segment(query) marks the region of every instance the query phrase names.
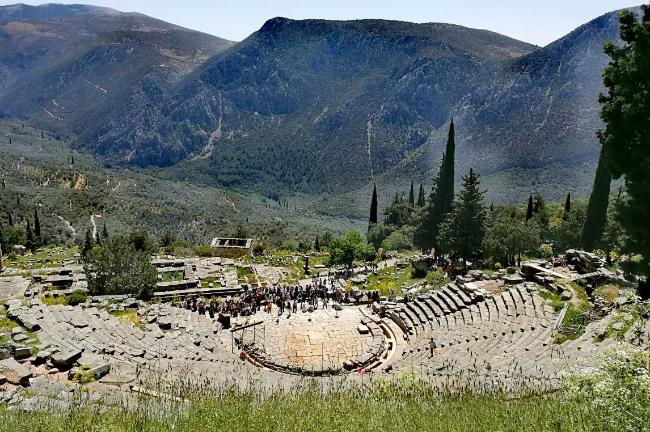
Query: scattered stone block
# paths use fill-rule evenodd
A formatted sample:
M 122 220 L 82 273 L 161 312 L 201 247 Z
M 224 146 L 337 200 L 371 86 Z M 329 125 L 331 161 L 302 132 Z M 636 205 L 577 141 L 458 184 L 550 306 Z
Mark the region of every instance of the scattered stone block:
M 16 347 L 14 354 L 14 358 L 18 360 L 20 360 L 28 358 L 31 356 L 31 349 L 30 347 L 22 346 L 18 346 L 20 347 Z
M 158 325 L 162 330 L 171 330 L 172 324 L 172 322 L 171 317 L 167 316 L 162 316 L 157 319 Z
M 521 275 L 514 273 L 516 274 L 510 274 L 509 276 L 505 276 L 503 279 L 506 284 L 511 285 L 516 285 L 521 283 L 525 281 L 523 277 Z
M 52 364 L 58 367 L 66 368 L 70 368 L 82 355 L 82 351 L 78 350 L 69 350 L 56 353 L 51 357 Z
M 25 367 L 19 363 L 14 359 L 8 359 L 0 361 L 0 375 L 4 375 L 7 381 L 11 384 L 26 386 L 30 385 L 29 384 L 29 380 L 32 376 L 32 373 Z
M 19 333 L 17 334 L 12 336 L 12 338 L 16 343 L 20 343 L 24 342 L 29 339 L 29 337 L 23 333 Z

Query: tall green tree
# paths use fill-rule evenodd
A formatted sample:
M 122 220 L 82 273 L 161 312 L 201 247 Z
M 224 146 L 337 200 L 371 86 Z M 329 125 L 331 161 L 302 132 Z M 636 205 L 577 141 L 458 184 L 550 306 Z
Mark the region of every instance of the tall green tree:
M 526 221 L 529 221 L 533 216 L 533 197 L 531 194 L 529 197 L 526 214 Z
M 571 195 L 569 192 L 566 197 L 565 202 L 563 214 L 563 219 L 566 219 L 571 209 Z
M 376 184 L 374 184 L 373 187 L 373 191 L 371 201 L 369 221 L 370 226 L 377 223 L 378 221 L 378 202 Z
M 605 124 L 605 129 L 598 132 L 598 136 L 602 144 L 606 166 L 614 179 L 624 177 L 625 183 L 626 195 L 618 210 L 618 219 L 627 236 L 626 251 L 640 256 L 636 272 L 650 277 L 650 224 L 647 219 L 650 214 L 650 172 L 648 165 L 650 157 L 650 86 L 650 17 L 650 5 L 642 5 L 643 16 L 640 22 L 636 15 L 629 11 L 620 12 L 620 36 L 625 45 L 620 47 L 611 42 L 604 47 L 611 60 L 603 75 L 608 94 L 600 96 L 602 109 L 601 116 Z M 641 296 L 650 296 L 650 283 L 646 281 L 639 289 Z
M 420 185 L 418 197 L 417 202 L 417 207 L 421 208 L 425 206 L 426 202 L 424 188 L 422 182 Z
M 415 202 L 414 185 L 413 180 L 411 183 L 409 195 L 409 204 L 412 208 L 415 207 Z
M 482 243 L 485 235 L 487 215 L 484 199 L 485 191 L 480 189 L 479 177 L 471 168 L 469 173 L 463 177 L 463 187 L 456 197 L 451 211 L 440 228 L 440 241 L 443 251 L 454 257 L 459 257 L 463 259 L 464 266 L 466 269 L 466 260 L 480 254 Z
M 548 213 L 545 202 L 542 196 L 539 192 L 535 192 L 533 196 L 533 216 L 541 231 L 540 231 L 543 239 L 547 239 L 549 236 L 549 225 L 550 221 Z
M 355 260 L 367 261 L 374 259 L 375 253 L 373 246 L 365 242 L 360 234 L 355 231 L 351 231 L 344 236 L 333 240 L 330 246 L 330 250 L 329 265 L 343 265 L 348 269 L 352 269 Z
M 26 232 L 26 245 L 27 249 L 34 251 L 35 250 L 35 246 L 34 237 L 30 221 L 31 220 L 27 219 Z
M 384 211 L 385 216 L 384 223 L 398 228 L 411 223 L 412 214 L 414 210 L 409 201 L 406 200 L 402 194 L 396 194 L 392 203 Z
M 540 229 L 535 221 L 526 222 L 521 219 L 511 219 L 508 214 L 501 213 L 490 225 L 487 229 L 485 237 L 483 241 L 483 249 L 486 255 L 494 261 L 508 266 L 520 263 L 522 254 L 536 251 L 540 245 Z
M 83 243 L 81 251 L 81 257 L 84 258 L 89 254 L 92 249 L 94 245 L 94 240 L 92 234 L 92 232 L 90 228 L 88 228 L 85 233 L 84 243 Z
M 582 247 L 587 250 L 592 250 L 598 247 L 604 232 L 607 220 L 607 213 L 611 183 L 611 175 L 606 163 L 604 152 L 601 149 L 593 187 L 588 204 L 585 223 L 582 232 Z
M 560 224 L 553 228 L 552 236 L 554 241 L 553 245 L 554 253 L 559 254 L 563 253 L 568 249 L 575 249 L 580 247 L 581 243 L 581 229 L 585 223 L 585 211 L 584 206 L 575 205 L 573 209 L 569 213 L 565 219 L 560 222 Z
M 38 211 L 36 207 L 35 206 L 34 213 L 34 234 L 38 242 L 41 238 L 41 226 Z
M 137 250 L 128 236 L 114 236 L 107 239 L 103 244 L 93 248 L 84 260 L 84 269 L 87 277 L 89 293 L 93 295 L 111 295 L 132 294 L 144 299 L 150 298 L 156 286 L 157 278 L 157 271 L 150 262 L 149 254 L 144 251 Z
M 452 118 L 448 133 L 448 138 L 442 163 L 440 181 L 438 185 L 440 192 L 440 214 L 444 217 L 450 212 L 452 204 L 454 200 L 454 186 L 455 164 L 455 128 L 453 119 Z
M 439 247 L 438 237 L 440 226 L 450 212 L 454 197 L 455 153 L 455 130 L 453 118 L 449 128 L 447 144 L 438 173 L 433 180 L 432 190 L 428 201 L 424 209 L 420 214 L 416 225 L 415 238 L 415 244 L 423 250 L 427 251 L 435 247 L 437 256 Z
M 9 247 L 8 243 L 7 242 L 4 231 L 4 227 L 2 223 L 0 221 L 0 248 L 5 254 L 8 253 Z

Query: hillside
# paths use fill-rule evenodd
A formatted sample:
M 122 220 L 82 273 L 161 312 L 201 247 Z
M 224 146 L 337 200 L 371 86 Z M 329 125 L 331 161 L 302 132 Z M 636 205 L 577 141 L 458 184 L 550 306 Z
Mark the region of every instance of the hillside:
M 490 197 L 499 201 L 514 201 L 536 189 L 551 193 L 554 200 L 569 190 L 583 196 L 591 188 L 593 164 L 599 149 L 594 133 L 599 126 L 597 97 L 602 88 L 600 73 L 607 60 L 601 48 L 605 42 L 617 39 L 618 25 L 615 12 L 598 18 L 544 48 L 537 48 L 493 33 L 444 24 L 414 24 L 374 20 L 342 22 L 315 20 L 295 21 L 279 18 L 268 21 L 260 30 L 234 48 L 212 58 L 183 81 L 161 107 L 150 106 L 140 116 L 115 127 L 99 139 L 98 153 L 112 160 L 125 160 L 142 165 L 163 165 L 185 157 L 209 159 L 207 171 L 220 185 L 249 187 L 271 196 L 278 193 L 331 193 L 335 195 L 364 188 L 373 177 L 390 189 L 414 178 L 428 183 L 438 164 L 450 117 L 457 118 L 458 176 L 474 166 L 495 189 Z M 513 179 L 520 191 L 509 193 Z
M 96 214 L 100 227 L 105 223 L 111 233 L 144 230 L 157 238 L 171 232 L 179 239 L 198 244 L 207 242 L 216 235 L 233 236 L 241 225 L 251 234 L 276 246 L 288 238 L 311 242 L 316 234 L 327 231 L 338 233 L 364 226 L 363 222 L 323 216 L 303 208 L 300 200 L 291 200 L 289 209 L 256 194 L 205 185 L 200 178 L 186 178 L 183 164 L 163 171 L 132 168 L 106 169 L 93 157 L 73 150 L 68 142 L 60 140 L 50 134 L 18 122 L 0 119 L 0 224 L 7 228 L 6 214 L 11 213 L 15 223 L 33 217 L 34 207 L 38 208 L 43 229 L 48 241 L 63 243 L 82 240 L 86 230 L 91 227 L 91 216 Z
M 618 22 L 616 13 L 610 13 L 593 20 L 560 39 L 512 62 L 493 80 L 463 97 L 454 108 L 452 113 L 457 123 L 458 158 L 463 172 L 471 166 L 476 167 L 484 174 L 491 174 L 510 169 L 538 169 L 553 165 L 578 166 L 595 160 L 600 149 L 594 132 L 600 127 L 598 95 L 603 90 L 601 73 L 608 60 L 602 49 L 605 42 L 618 40 Z M 446 130 L 439 131 L 421 151 L 426 154 L 414 156 L 413 163 L 424 171 L 432 169 L 438 162 L 431 156 L 440 150 L 446 138 Z
M 394 166 L 409 152 L 425 143 L 430 132 L 444 124 L 457 100 L 498 70 L 502 62 L 532 51 L 532 46 L 489 32 L 442 24 L 417 24 L 372 20 L 345 22 L 314 20 L 299 21 L 277 18 L 269 21 L 256 33 L 230 50 L 210 60 L 183 81 L 163 108 L 152 107 L 139 118 L 134 118 L 100 138 L 99 152 L 113 159 L 127 159 L 143 165 L 166 163 L 167 155 L 209 158 L 211 171 L 222 184 L 264 188 L 268 191 L 290 188 L 292 192 L 315 192 L 330 191 L 365 183 L 374 175 Z M 135 126 L 154 119 L 143 135 Z
M 82 6 L 49 5 L 34 7 L 22 5 L 0 7 L 0 106 L 6 115 L 29 118 L 31 124 L 67 136 L 75 136 L 78 142 L 88 145 L 94 142 L 96 136 L 116 122 L 159 100 L 173 84 L 207 59 L 231 46 L 232 42 L 170 24 L 139 14 L 118 12 L 111 9 Z
M 236 44 L 140 15 L 93 7 L 52 5 L 35 8 L 17 5 L 0 8 L 0 59 L 0 105 L 5 116 L 27 118 L 30 124 L 70 139 L 76 149 L 96 155 L 108 166 L 172 167 L 158 172 L 168 180 L 247 190 L 270 198 L 291 197 L 320 213 L 358 217 L 365 213 L 370 181 L 377 180 L 386 196 L 414 181 L 428 183 L 437 169 L 450 118 L 456 118 L 458 177 L 472 166 L 483 176 L 490 200 L 512 203 L 538 189 L 550 199 L 559 199 L 567 192 L 585 196 L 591 187 L 598 144 L 594 134 L 599 125 L 597 95 L 602 89 L 600 73 L 607 60 L 601 49 L 605 42 L 617 39 L 618 24 L 615 11 L 597 18 L 543 49 L 495 33 L 447 24 L 422 24 L 377 20 L 343 21 L 272 19 L 247 39 Z

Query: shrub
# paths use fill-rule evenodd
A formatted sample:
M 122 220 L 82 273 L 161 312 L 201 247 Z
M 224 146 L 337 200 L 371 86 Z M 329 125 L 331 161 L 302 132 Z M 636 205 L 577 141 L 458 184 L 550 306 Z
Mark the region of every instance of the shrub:
M 199 257 L 212 257 L 214 252 L 213 248 L 211 246 L 207 245 L 200 245 L 192 248 L 192 250 L 195 255 Z
M 440 270 L 436 270 L 427 273 L 426 279 L 428 284 L 431 285 L 434 290 L 438 289 L 445 285 L 448 281 L 443 272 L 439 271 Z
M 266 242 L 255 242 L 252 249 L 252 252 L 254 256 L 259 256 L 263 255 L 268 246 L 267 246 Z
M 589 430 L 596 430 L 637 431 L 646 430 L 650 422 L 650 351 L 630 347 L 624 348 L 618 347 L 614 350 L 608 352 L 596 361 L 591 367 L 569 377 L 566 386 L 569 401 L 575 402 L 576 406 L 584 406 L 585 414 L 589 419 Z
M 538 249 L 538 252 L 542 258 L 549 259 L 553 257 L 553 249 L 552 245 L 548 244 L 541 244 Z
M 65 305 L 75 306 L 80 304 L 86 302 L 86 301 L 88 297 L 87 293 L 85 291 L 77 290 L 65 297 Z
M 381 244 L 382 249 L 387 250 L 400 252 L 401 251 L 410 250 L 414 249 L 413 240 L 414 232 L 414 228 L 409 226 L 405 226 L 389 235 L 387 238 L 385 238 Z
M 298 251 L 299 247 L 299 245 L 297 241 L 293 240 L 287 240 L 282 243 L 281 248 L 287 251 L 294 252 Z

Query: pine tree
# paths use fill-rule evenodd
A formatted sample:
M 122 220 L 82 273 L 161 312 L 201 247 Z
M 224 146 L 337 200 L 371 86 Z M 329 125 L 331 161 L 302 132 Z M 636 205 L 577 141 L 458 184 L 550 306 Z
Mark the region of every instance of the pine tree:
M 320 252 L 321 249 L 320 246 L 319 236 L 317 235 L 315 239 L 314 245 L 314 249 L 318 252 Z
M 369 227 L 378 222 L 378 202 L 376 184 L 374 184 L 373 187 L 373 191 L 371 201 L 369 221 Z
M 582 247 L 586 250 L 590 251 L 596 248 L 601 240 L 605 229 L 607 218 L 607 210 L 608 206 L 611 182 L 611 175 L 607 167 L 605 157 L 602 150 L 600 155 L 593 187 L 588 204 L 585 222 L 582 233 Z
M 643 16 L 640 22 L 635 14 L 629 11 L 624 11 L 619 15 L 620 25 L 620 37 L 624 43 L 622 47 L 610 41 L 604 48 L 611 60 L 604 72 L 604 83 L 608 92 L 599 99 L 602 107 L 601 117 L 605 124 L 605 129 L 600 131 L 598 136 L 602 145 L 607 168 L 612 177 L 617 179 L 624 177 L 626 192 L 626 198 L 619 206 L 617 218 L 626 235 L 627 240 L 623 252 L 640 255 L 641 259 L 631 265 L 637 273 L 650 276 L 650 225 L 647 218 L 650 213 L 650 172 L 647 165 L 650 158 L 650 100 L 647 96 L 650 92 L 650 15 L 650 5 L 644 4 L 642 8 Z M 646 278 L 646 283 L 639 286 L 639 294 L 644 297 L 650 297 L 650 278 Z
M 533 216 L 533 197 L 531 194 L 529 197 L 526 215 L 526 221 L 529 221 Z
M 456 197 L 451 211 L 441 226 L 440 235 L 441 248 L 448 254 L 462 258 L 466 269 L 466 260 L 480 254 L 481 246 L 485 235 L 487 215 L 484 200 L 485 191 L 480 190 L 479 176 L 471 168 L 469 173 L 463 177 L 463 187 Z
M 104 222 L 103 226 L 102 233 L 103 240 L 106 240 L 109 236 L 109 235 L 106 224 Z
M 11 212 L 9 212 L 7 213 L 8 219 L 8 223 L 10 227 L 13 227 L 14 225 L 13 217 Z
M 571 197 L 570 193 L 568 193 L 565 202 L 564 211 L 563 215 L 563 219 L 566 220 L 567 217 L 571 210 Z
M 415 200 L 414 189 L 414 185 L 413 180 L 411 183 L 409 197 L 409 204 L 412 208 L 415 207 Z
M 425 206 L 426 204 L 425 194 L 423 184 L 421 183 L 420 185 L 417 203 L 417 206 L 421 208 Z

